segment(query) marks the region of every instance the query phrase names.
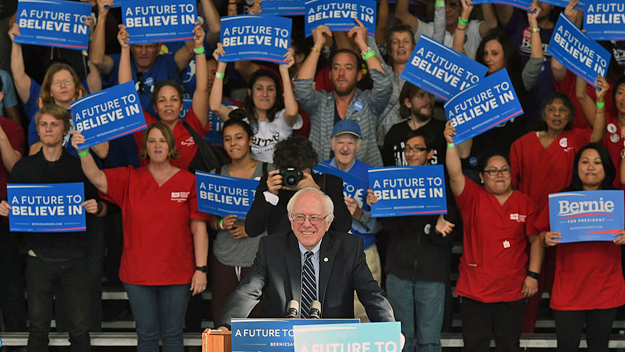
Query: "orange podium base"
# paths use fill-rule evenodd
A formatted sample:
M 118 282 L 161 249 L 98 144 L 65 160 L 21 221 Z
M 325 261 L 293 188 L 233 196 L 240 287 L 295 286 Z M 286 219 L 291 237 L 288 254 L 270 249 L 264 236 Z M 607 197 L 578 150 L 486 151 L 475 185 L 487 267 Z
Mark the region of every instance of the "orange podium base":
M 202 352 L 231 352 L 231 331 L 226 331 L 210 329 L 206 329 L 202 334 Z

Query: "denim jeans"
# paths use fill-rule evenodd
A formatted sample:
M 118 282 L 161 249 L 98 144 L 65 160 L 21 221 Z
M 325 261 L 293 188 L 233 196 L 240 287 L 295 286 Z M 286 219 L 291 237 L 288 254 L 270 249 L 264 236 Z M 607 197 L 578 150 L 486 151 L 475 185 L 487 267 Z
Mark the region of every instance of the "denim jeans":
M 44 261 L 39 258 L 28 256 L 27 261 L 26 275 L 30 323 L 28 343 L 28 351 L 48 352 L 48 336 L 52 315 L 55 286 L 58 282 L 64 293 L 67 323 L 67 327 L 71 344 L 70 351 L 83 352 L 90 350 L 89 319 L 90 302 L 89 297 L 89 274 L 86 261 L 82 259 L 76 259 L 60 262 L 54 262 Z
M 401 322 L 401 333 L 407 338 L 402 352 L 412 352 L 416 350 L 420 352 L 426 352 L 441 351 L 440 335 L 443 320 L 445 293 L 445 283 L 402 279 L 389 273 L 386 283 L 388 298 L 393 308 L 396 320 Z M 416 328 L 416 347 L 415 344 L 415 326 Z
M 159 352 L 159 333 L 162 340 L 162 352 L 180 352 L 184 351 L 183 338 L 183 331 L 185 315 L 190 296 L 190 284 L 182 285 L 148 286 L 123 283 L 125 289 L 128 294 L 130 304 L 135 321 L 138 338 L 137 352 Z

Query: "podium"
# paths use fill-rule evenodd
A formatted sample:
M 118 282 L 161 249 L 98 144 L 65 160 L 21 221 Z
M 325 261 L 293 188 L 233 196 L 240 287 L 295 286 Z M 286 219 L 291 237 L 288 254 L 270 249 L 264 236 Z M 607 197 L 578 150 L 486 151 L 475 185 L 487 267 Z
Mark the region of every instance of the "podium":
M 206 329 L 202 334 L 202 352 L 231 352 L 231 331 L 226 331 L 210 329 Z

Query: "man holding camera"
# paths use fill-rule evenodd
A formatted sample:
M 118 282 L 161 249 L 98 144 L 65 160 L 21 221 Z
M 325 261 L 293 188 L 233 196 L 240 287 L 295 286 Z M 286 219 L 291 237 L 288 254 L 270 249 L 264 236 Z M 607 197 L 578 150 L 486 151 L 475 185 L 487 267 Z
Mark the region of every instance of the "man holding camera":
M 350 212 L 345 204 L 343 194 L 343 182 L 341 178 L 331 175 L 320 175 L 312 174 L 311 170 L 317 165 L 317 155 L 310 141 L 302 136 L 292 136 L 287 139 L 283 140 L 276 144 L 274 154 L 274 164 L 277 169 L 270 172 L 264 177 L 260 181 L 255 194 L 255 198 L 245 221 L 245 229 L 249 237 L 259 236 L 266 228 L 269 235 L 285 233 L 291 229 L 286 206 L 293 195 L 299 190 L 306 188 L 313 188 L 321 190 L 329 196 L 335 205 L 334 213 L 336 218 L 329 227 L 334 230 L 345 232 L 350 230 L 352 223 Z
M 368 184 L 368 171 L 371 166 L 361 161 L 356 159 L 356 154 L 362 147 L 363 139 L 360 127 L 354 120 L 346 119 L 338 122 L 334 127 L 330 141 L 330 145 L 335 157 L 322 163 L 339 169 L 359 178 Z M 367 188 L 360 194 L 354 194 L 354 198 L 345 196 L 344 201 L 352 216 L 352 223 L 350 233 L 363 239 L 367 264 L 375 280 L 380 284 L 382 277 L 382 269 L 375 236 L 382 228 L 381 223 L 371 216 L 370 207 L 366 203 Z M 354 300 L 355 317 L 368 322 L 364 307 L 355 295 Z

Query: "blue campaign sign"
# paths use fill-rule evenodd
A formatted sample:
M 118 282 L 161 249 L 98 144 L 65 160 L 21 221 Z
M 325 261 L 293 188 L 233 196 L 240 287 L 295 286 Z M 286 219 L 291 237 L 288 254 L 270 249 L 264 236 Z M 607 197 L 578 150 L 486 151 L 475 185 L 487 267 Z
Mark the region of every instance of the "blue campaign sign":
M 77 232 L 86 230 L 85 208 L 80 205 L 85 201 L 83 183 L 54 183 L 50 184 L 7 184 L 8 202 L 11 207 L 9 218 L 10 231 L 15 232 Z
M 554 29 L 552 37 L 549 44 L 548 51 L 551 55 L 568 69 L 594 87 L 597 88 L 594 82 L 597 76 L 601 76 L 605 77 L 610 60 L 611 54 L 600 45 L 586 35 L 565 16 L 561 13 Z
M 376 16 L 377 5 L 374 0 L 311 0 L 306 1 L 305 28 L 305 35 L 308 37 L 312 35 L 312 30 L 316 28 L 320 25 L 327 25 L 331 31 L 348 31 L 358 24 L 353 19 L 359 19 L 367 29 L 369 35 L 374 36 L 376 25 Z
M 232 346 L 232 352 L 293 352 L 293 348 L 294 344 L 293 339 L 293 328 L 300 325 L 341 324 L 358 323 L 360 319 L 232 319 L 231 328 Z
M 254 199 L 256 189 L 259 183 L 257 180 L 232 177 L 196 171 L 196 181 L 198 205 L 198 209 L 203 212 L 224 217 L 228 215 L 235 215 L 240 219 L 245 219 Z
M 230 62 L 252 60 L 259 60 L 277 63 L 285 63 L 284 56 L 290 46 L 292 19 L 267 15 L 242 15 L 240 16 L 230 16 L 222 18 L 221 23 L 221 40 L 226 54 L 218 60 L 225 62 Z
M 79 146 L 82 149 L 89 147 L 145 129 L 146 123 L 134 83 L 130 81 L 87 96 L 71 104 L 72 110 L 72 116 L 75 123 L 76 129 L 80 130 L 86 139 L 85 143 Z
M 596 40 L 612 40 L 621 41 L 625 40 L 625 2 L 622 0 L 587 0 L 586 8 L 583 27 L 586 31 L 586 35 L 590 38 Z
M 354 324 L 326 325 L 310 325 L 294 326 L 293 330 L 295 343 L 294 352 L 322 352 L 332 351 L 336 352 L 340 351 L 351 352 L 359 351 L 364 352 L 396 352 L 401 351 L 401 327 L 400 322 L 380 322 L 378 323 Z
M 463 91 L 445 103 L 444 107 L 448 120 L 452 120 L 452 124 L 456 129 L 456 134 L 453 138 L 455 143 L 459 144 L 489 130 L 497 125 L 522 114 L 522 108 L 506 69 L 502 69 L 480 80 L 480 82 Z
M 90 26 L 83 24 L 91 13 L 91 5 L 86 3 L 57 0 L 19 0 L 16 23 L 20 26 L 20 36 L 15 37 L 15 43 L 66 48 L 78 50 L 88 50 Z
M 262 3 L 262 10 L 263 14 L 269 15 L 284 16 L 300 16 L 305 14 L 305 0 L 264 0 Z
M 194 36 L 193 31 L 197 17 L 196 0 L 125 0 L 122 5 L 122 10 L 123 22 L 129 34 L 129 44 L 151 43 L 181 41 L 191 40 Z
M 421 166 L 387 167 L 369 169 L 369 188 L 373 190 L 378 199 L 377 203 L 371 205 L 372 217 L 389 217 L 423 215 L 440 214 L 447 214 L 447 208 L 444 173 L 442 164 Z
M 471 2 L 473 3 L 473 5 L 481 4 L 486 3 L 499 4 L 506 5 L 518 8 L 527 11 L 529 11 L 530 6 L 532 2 L 531 0 L 475 0 Z
M 401 78 L 417 86 L 446 101 L 450 99 L 458 93 L 476 83 L 485 76 L 488 70 L 486 66 L 480 64 L 426 36 L 422 35 L 417 43 L 409 60 L 401 74 Z
M 115 8 L 122 7 L 124 2 L 129 2 L 133 0 L 114 0 L 113 4 L 114 5 L 109 8 Z
M 565 0 L 544 0 L 540 2 L 543 3 L 553 5 L 559 7 L 565 8 L 568 4 L 571 1 Z M 588 0 L 583 0 L 585 1 L 579 1 L 577 6 L 574 8 L 578 11 L 585 11 L 586 7 L 586 3 L 588 3 Z
M 605 191 L 584 191 L 555 193 L 549 195 L 550 230 L 562 233 L 562 243 L 586 241 L 613 241 L 615 232 L 624 229 L 624 192 L 620 190 L 609 190 Z
M 312 171 L 319 174 L 331 174 L 340 177 L 343 181 L 344 190 L 343 191 L 344 197 L 347 197 L 355 199 L 363 210 L 369 210 L 369 206 L 367 205 L 366 200 L 368 186 L 368 182 L 365 178 L 364 180 L 358 177 L 332 166 L 321 163 L 316 166 Z

